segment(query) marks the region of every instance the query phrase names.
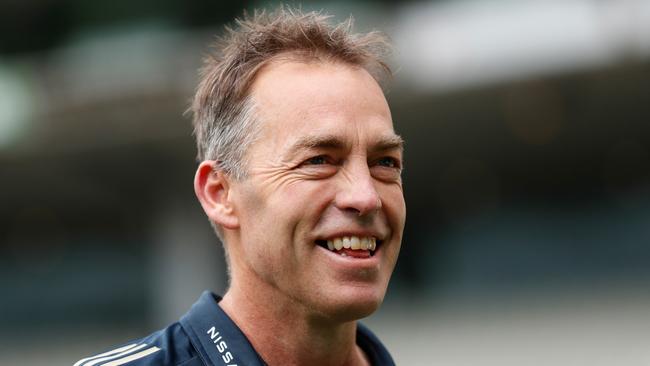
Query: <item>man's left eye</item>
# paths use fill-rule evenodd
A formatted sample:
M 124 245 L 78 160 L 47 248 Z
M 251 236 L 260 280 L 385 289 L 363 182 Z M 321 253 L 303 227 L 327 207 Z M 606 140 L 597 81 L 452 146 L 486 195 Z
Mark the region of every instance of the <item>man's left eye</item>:
M 395 168 L 399 167 L 399 163 L 396 158 L 388 157 L 382 157 L 384 158 L 380 158 L 377 162 L 377 164 L 384 167 Z

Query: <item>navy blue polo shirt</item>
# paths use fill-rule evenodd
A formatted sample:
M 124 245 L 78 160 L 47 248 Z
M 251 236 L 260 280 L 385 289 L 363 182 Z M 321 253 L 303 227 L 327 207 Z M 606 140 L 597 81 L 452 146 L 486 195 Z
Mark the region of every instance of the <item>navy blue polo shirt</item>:
M 206 290 L 189 311 L 177 322 L 144 338 L 129 343 L 110 351 L 80 360 L 73 366 L 148 366 L 152 365 L 173 366 L 261 366 L 266 364 L 242 332 L 221 308 L 218 304 L 221 298 Z M 361 324 L 357 324 L 357 343 L 367 356 L 372 364 L 377 366 L 394 365 L 394 362 L 386 349 L 372 332 Z

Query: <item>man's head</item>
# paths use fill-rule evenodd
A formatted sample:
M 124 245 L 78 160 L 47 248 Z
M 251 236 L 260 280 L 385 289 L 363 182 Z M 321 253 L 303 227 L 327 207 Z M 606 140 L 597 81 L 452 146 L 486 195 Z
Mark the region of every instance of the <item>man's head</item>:
M 393 130 L 390 111 L 377 80 L 377 70 L 388 70 L 380 57 L 385 41 L 375 34 L 359 36 L 350 34 L 347 26 L 331 27 L 324 16 L 280 10 L 277 14 L 255 16 L 239 23 L 239 28 L 232 31 L 223 56 L 208 62 L 194 103 L 195 125 L 201 162 L 195 178 L 195 191 L 211 221 L 221 228 L 231 266 L 231 286 L 253 293 L 272 294 L 327 319 L 354 320 L 372 313 L 381 302 L 398 255 L 405 218 L 405 207 L 401 184 L 402 140 Z M 352 248 L 338 250 L 342 244 Z

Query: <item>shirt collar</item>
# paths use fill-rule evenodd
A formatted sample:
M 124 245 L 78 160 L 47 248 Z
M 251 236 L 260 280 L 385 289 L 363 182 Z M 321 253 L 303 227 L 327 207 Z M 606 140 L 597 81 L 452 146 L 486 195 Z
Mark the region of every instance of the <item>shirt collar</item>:
M 217 303 L 222 299 L 209 291 L 204 291 L 200 298 L 179 321 L 205 364 L 209 366 L 239 365 L 262 366 L 266 364 L 255 350 L 246 337 Z M 362 348 L 369 358 L 372 365 L 394 365 L 394 362 L 386 349 L 375 335 L 368 328 L 357 322 L 357 344 Z
M 242 332 L 217 303 L 222 299 L 206 290 L 198 300 L 180 320 L 181 324 L 206 365 L 212 366 L 235 365 L 242 365 L 261 366 L 265 364 Z
M 357 322 L 357 327 L 356 344 L 362 349 L 369 359 L 371 365 L 394 366 L 395 364 L 390 354 L 378 338 L 369 329 L 359 322 Z

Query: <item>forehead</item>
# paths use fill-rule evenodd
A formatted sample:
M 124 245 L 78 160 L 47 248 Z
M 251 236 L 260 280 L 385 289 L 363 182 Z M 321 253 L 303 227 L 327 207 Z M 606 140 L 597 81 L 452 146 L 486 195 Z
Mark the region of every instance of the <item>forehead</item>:
M 362 68 L 339 63 L 327 62 L 306 62 L 285 61 L 271 63 L 261 70 L 250 89 L 256 106 L 256 112 L 262 124 L 261 141 L 283 148 L 295 140 L 302 139 L 306 136 L 326 136 L 335 137 L 347 143 L 349 139 L 361 140 L 371 144 L 374 140 L 384 140 L 395 136 L 390 111 L 382 90 L 372 76 Z

